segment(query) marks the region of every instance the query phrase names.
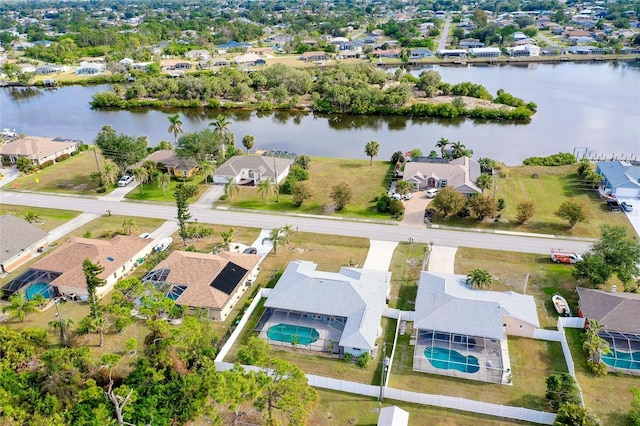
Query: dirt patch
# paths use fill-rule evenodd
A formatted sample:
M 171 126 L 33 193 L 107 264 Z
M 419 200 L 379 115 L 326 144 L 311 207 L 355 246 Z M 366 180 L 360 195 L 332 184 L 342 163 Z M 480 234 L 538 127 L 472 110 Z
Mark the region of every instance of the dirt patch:
M 473 109 L 478 107 L 490 109 L 498 109 L 505 108 L 509 110 L 515 109 L 513 107 L 502 104 L 495 103 L 491 101 L 471 97 L 457 96 L 448 96 L 444 95 L 442 96 L 438 96 L 431 98 L 416 98 L 414 102 L 421 103 L 439 104 L 444 103 L 452 103 L 454 99 L 459 98 L 463 100 L 464 104 L 467 109 Z

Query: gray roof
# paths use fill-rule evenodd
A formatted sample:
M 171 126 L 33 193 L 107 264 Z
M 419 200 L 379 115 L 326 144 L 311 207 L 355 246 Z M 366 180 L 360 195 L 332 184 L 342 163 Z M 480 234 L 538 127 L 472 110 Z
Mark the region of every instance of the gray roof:
M 425 180 L 432 177 L 438 180 L 447 179 L 447 185 L 459 190 L 464 189 L 463 193 L 469 191 L 481 193 L 482 191 L 475 183 L 481 173 L 479 163 L 467 157 L 461 157 L 446 164 L 418 162 L 410 162 L 405 165 L 404 174 L 404 180 L 417 183 L 420 180 Z
M 640 333 L 640 294 L 621 292 L 607 292 L 599 290 L 582 288 L 577 288 L 579 299 L 579 305 L 582 316 L 588 319 L 596 320 L 605 326 L 606 330 L 633 333 Z
M 274 289 L 273 288 L 264 306 L 273 308 L 331 316 L 347 317 L 347 319 L 340 342 L 340 346 L 372 350 L 379 332 L 382 313 L 386 306 L 386 300 L 391 276 L 390 272 L 342 267 L 338 273 L 317 271 L 317 264 L 309 261 L 293 261 L 287 267 Z
M 245 156 L 234 156 L 229 159 L 216 170 L 215 175 L 222 176 L 238 176 L 243 169 L 249 169 L 259 171 L 263 178 L 275 178 L 274 163 L 279 174 L 292 164 L 293 160 L 291 159 L 266 156 Z
M 472 289 L 466 282 L 466 276 L 453 274 L 422 272 L 419 282 L 415 308 L 414 329 L 427 329 L 497 339 L 504 338 L 503 316 L 516 318 L 535 327 L 540 327 L 534 299 L 531 295 L 524 295 L 510 291 L 506 292 L 500 292 Z
M 640 187 L 640 166 L 635 166 L 627 162 L 621 161 L 605 161 L 601 162 L 597 162 L 597 167 L 603 177 L 605 177 L 611 187 L 617 187 L 621 186 L 632 187 Z
M 35 244 L 47 238 L 48 233 L 23 219 L 7 214 L 0 217 L 0 238 L 1 242 L 0 259 L 0 263 L 4 263 L 18 254 L 22 251 L 27 250 Z

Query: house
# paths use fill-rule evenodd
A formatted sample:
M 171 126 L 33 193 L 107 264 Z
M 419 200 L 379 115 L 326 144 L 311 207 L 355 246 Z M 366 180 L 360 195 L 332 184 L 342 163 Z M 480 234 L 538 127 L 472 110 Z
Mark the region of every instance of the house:
M 133 66 L 134 62 L 133 59 L 129 58 L 124 58 L 118 62 L 120 64 L 126 67 L 130 67 Z
M 31 259 L 48 247 L 47 232 L 21 218 L 20 218 L 8 214 L 0 216 L 0 239 L 2 242 L 2 248 L 0 251 L 0 272 L 5 273 L 10 272 Z
M 602 161 L 596 163 L 596 172 L 603 177 L 603 181 L 601 187 L 607 195 L 618 197 L 627 197 L 636 198 L 640 197 L 640 165 L 632 165 L 631 163 L 623 161 Z
M 469 55 L 480 58 L 493 58 L 497 57 L 501 55 L 501 50 L 496 47 L 481 47 L 477 48 L 473 48 L 469 49 Z
M 379 426 L 409 426 L 409 413 L 406 411 L 396 406 L 388 406 L 380 409 L 380 412 L 377 424 Z
M 10 282 L 2 288 L 6 297 L 19 291 L 25 291 L 28 297 L 32 292 L 31 285 L 38 287 L 38 292 L 49 296 L 65 294 L 75 294 L 81 297 L 87 295 L 86 280 L 82 266 L 84 260 L 89 259 L 92 263 L 101 265 L 105 270 L 97 276 L 107 281 L 105 285 L 96 288 L 96 294 L 99 299 L 107 294 L 114 286 L 117 281 L 125 276 L 143 259 L 150 253 L 153 247 L 153 241 L 145 238 L 119 235 L 108 241 L 76 237 L 36 262 L 32 264 L 28 270 Z
M 431 188 L 441 188 L 447 186 L 451 186 L 459 192 L 468 197 L 473 194 L 482 193 L 482 191 L 475 182 L 481 174 L 479 163 L 467 157 L 462 157 L 449 162 L 437 163 L 413 161 L 405 164 L 403 179 L 411 183 L 418 190 L 423 190 Z
M 81 141 L 61 140 L 60 141 L 42 137 L 30 137 L 19 138 L 0 146 L 0 157 L 11 164 L 15 164 L 18 158 L 23 157 L 30 159 L 37 167 L 48 161 L 54 161 L 63 154 L 70 154 L 77 150 Z
M 434 52 L 428 49 L 424 48 L 413 48 L 410 53 L 409 59 L 412 60 L 427 58 L 430 58 L 434 56 Z
M 336 59 L 352 59 L 360 57 L 360 55 L 364 55 L 361 51 L 349 50 L 344 50 L 346 51 L 341 51 L 336 55 Z
M 471 38 L 466 38 L 468 39 L 464 39 L 460 40 L 459 44 L 461 48 L 465 49 L 472 48 L 482 48 L 486 45 L 477 39 Z
M 76 74 L 89 75 L 102 73 L 106 70 L 106 66 L 103 64 L 88 62 L 82 62 L 75 72 Z
M 266 61 L 258 55 L 254 53 L 245 53 L 245 54 L 237 56 L 233 58 L 234 62 L 239 65 L 246 66 L 265 65 Z
M 386 49 L 384 50 L 376 50 L 372 52 L 371 52 L 370 56 L 372 57 L 385 58 L 395 59 L 400 57 L 400 50 L 396 49 Z
M 189 159 L 179 158 L 176 152 L 172 150 L 159 150 L 152 153 L 142 161 L 129 166 L 129 171 L 143 166 L 146 161 L 151 161 L 155 162 L 158 169 L 171 174 L 175 177 L 182 178 L 192 178 L 198 173 L 198 164 L 195 160 Z
M 507 340 L 508 335 L 532 337 L 539 325 L 534 297 L 509 291 L 501 292 L 473 289 L 466 282 L 466 276 L 453 274 L 422 272 L 419 280 L 415 306 L 414 326 L 415 332 L 414 371 L 430 373 L 495 383 L 509 384 L 510 380 L 510 364 Z
M 278 345 L 291 344 L 292 335 L 299 336 L 298 345 L 314 351 L 328 352 L 338 355 L 350 354 L 356 358 L 366 353 L 375 356 L 377 349 L 377 340 L 382 334 L 380 322 L 389 295 L 391 272 L 342 267 L 338 273 L 317 271 L 317 264 L 309 261 L 294 261 L 289 264 L 276 285 L 270 292 L 264 305 L 266 309 L 256 328 L 260 337 Z
M 135 70 L 141 71 L 145 71 L 149 68 L 147 67 L 153 63 L 154 62 L 138 62 L 132 64 L 132 69 Z
M 515 57 L 523 57 L 521 56 L 527 57 L 540 56 L 540 48 L 532 44 L 525 44 L 527 45 L 512 47 L 507 49 L 510 56 Z
M 330 57 L 326 52 L 322 51 L 310 51 L 302 54 L 300 58 L 304 61 L 325 61 L 330 59 Z
M 232 49 L 238 49 L 236 50 L 245 49 L 251 47 L 251 44 L 242 42 L 238 42 L 233 40 L 223 44 L 217 46 L 218 51 L 221 55 L 220 50 L 227 51 L 231 50 Z
M 170 59 L 161 61 L 161 69 L 164 71 L 184 70 L 188 70 L 192 68 L 192 64 L 179 59 Z
M 288 43 L 291 43 L 294 39 L 295 38 L 291 35 L 287 34 L 280 34 L 273 36 L 271 41 L 276 44 L 279 45 L 284 45 Z
M 254 156 L 241 155 L 234 156 L 229 159 L 217 169 L 213 177 L 214 183 L 221 184 L 226 184 L 230 178 L 238 184 L 255 186 L 262 180 L 269 180 L 273 183 L 279 183 L 288 175 L 291 166 L 294 160 L 289 158 L 281 158 L 269 156 Z
M 466 57 L 468 53 L 467 50 L 461 49 L 444 49 L 436 51 L 436 54 L 442 58 L 457 57 Z
M 53 74 L 62 73 L 67 71 L 67 67 L 61 65 L 53 64 L 46 64 L 48 65 L 43 65 L 36 68 L 35 73 L 39 75 L 46 75 Z
M 610 49 L 594 46 L 572 46 L 568 48 L 568 53 L 574 54 L 585 55 L 596 55 L 601 54 L 599 55 L 610 53 Z
M 141 280 L 145 282 L 151 282 L 168 297 L 175 301 L 178 305 L 195 309 L 206 309 L 209 318 L 219 321 L 225 320 L 246 290 L 251 286 L 258 273 L 258 266 L 261 260 L 260 255 L 227 252 L 225 251 L 215 254 L 181 251 L 173 251 L 166 259 L 162 261 Z
M 271 48 L 265 47 L 260 48 L 256 47 L 255 48 L 251 48 L 247 50 L 247 53 L 254 54 L 260 56 L 272 56 L 274 52 Z
M 192 50 L 185 53 L 185 58 L 191 61 L 204 60 L 208 60 L 211 56 L 211 55 L 209 51 L 204 49 L 195 49 L 197 50 Z
M 633 293 L 597 290 L 577 287 L 577 291 L 579 298 L 579 316 L 588 320 L 594 320 L 603 325 L 603 329 L 597 334 L 609 343 L 610 353 L 603 355 L 602 360 L 612 371 L 617 371 L 629 374 L 640 375 L 640 338 L 640 294 Z

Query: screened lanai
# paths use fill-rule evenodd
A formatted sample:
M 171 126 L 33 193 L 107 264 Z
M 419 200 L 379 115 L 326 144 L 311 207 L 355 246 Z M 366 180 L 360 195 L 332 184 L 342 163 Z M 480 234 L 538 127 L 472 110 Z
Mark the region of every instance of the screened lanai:
M 7 299 L 12 295 L 17 292 L 26 290 L 29 285 L 37 283 L 44 283 L 49 284 L 61 275 L 61 273 L 34 269 L 28 269 L 28 270 L 12 280 L 4 286 L 1 289 L 3 299 Z
M 613 331 L 608 331 L 604 330 L 597 334 L 604 339 L 609 345 L 610 352 L 602 356 L 603 362 L 613 370 L 622 372 L 628 374 L 640 375 L 640 335 L 631 333 L 624 333 Z

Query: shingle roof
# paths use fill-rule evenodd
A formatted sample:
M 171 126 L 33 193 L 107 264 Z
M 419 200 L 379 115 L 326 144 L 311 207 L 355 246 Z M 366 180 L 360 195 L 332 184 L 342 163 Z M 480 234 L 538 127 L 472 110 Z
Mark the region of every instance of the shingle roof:
M 373 350 L 380 326 L 380 320 L 386 304 L 387 289 L 390 282 L 391 273 L 388 272 L 342 267 L 338 273 L 317 271 L 317 264 L 309 261 L 295 261 L 290 263 L 265 303 L 266 307 L 348 318 L 339 343 L 342 346 Z
M 199 165 L 195 160 L 179 158 L 177 153 L 173 150 L 159 150 L 152 153 L 143 160 L 128 167 L 129 171 L 143 166 L 144 162 L 151 161 L 164 164 L 167 167 L 173 168 L 180 171 L 183 170 L 189 171 L 195 168 Z
M 604 162 L 597 162 L 597 167 L 600 172 L 606 179 L 611 187 L 617 187 L 622 185 L 640 187 L 640 166 L 635 166 L 623 161 L 608 161 Z
M 621 292 L 612 293 L 599 290 L 582 288 L 577 288 L 580 310 L 583 317 L 596 320 L 605 326 L 606 330 L 633 333 L 640 333 L 640 294 Z
M 0 259 L 0 264 L 12 258 L 21 252 L 28 249 L 35 244 L 47 238 L 48 233 L 23 219 L 7 214 L 0 217 L 0 238 L 1 242 Z
M 461 157 L 446 164 L 438 163 L 414 162 L 410 162 L 405 165 L 404 176 L 404 180 L 415 182 L 432 177 L 438 180 L 447 179 L 447 185 L 457 188 L 467 187 L 481 194 L 482 190 L 474 183 L 480 175 L 480 167 L 478 163 L 466 157 Z
M 222 309 L 238 284 L 242 283 L 260 261 L 260 256 L 240 253 L 222 252 L 216 255 L 212 254 L 181 251 L 174 251 L 164 260 L 157 265 L 152 272 L 162 269 L 170 270 L 164 281 L 176 285 L 187 285 L 186 289 L 175 302 L 180 305 L 195 307 L 205 307 L 215 309 Z M 223 270 L 228 267 L 244 271 L 240 278 L 234 274 L 237 281 L 230 293 L 219 287 L 211 286 Z
M 105 279 L 124 266 L 124 264 L 153 242 L 148 239 L 129 236 L 117 236 L 108 241 L 76 237 L 33 264 L 30 269 L 53 271 L 63 273 L 51 283 L 53 285 L 86 289 L 86 284 L 82 264 L 85 259 L 89 259 L 93 263 L 99 263 L 106 269 L 98 276 Z
M 466 276 L 451 274 L 422 272 L 419 282 L 415 308 L 414 327 L 418 329 L 429 329 L 469 335 L 499 339 L 504 338 L 503 316 L 513 317 L 530 324 L 535 327 L 539 327 L 539 323 L 534 297 L 513 292 L 500 292 L 472 289 L 466 283 Z
M 291 159 L 266 156 L 244 156 L 235 156 L 230 158 L 216 170 L 215 174 L 221 176 L 238 176 L 243 169 L 250 169 L 260 171 L 263 178 L 275 178 L 274 161 L 277 169 L 280 173 L 292 164 L 293 161 Z
M 0 155 L 14 155 L 27 157 L 32 160 L 36 160 L 51 155 L 68 148 L 77 146 L 77 142 L 65 142 L 55 141 L 51 139 L 42 137 L 27 137 L 16 139 L 0 147 Z

